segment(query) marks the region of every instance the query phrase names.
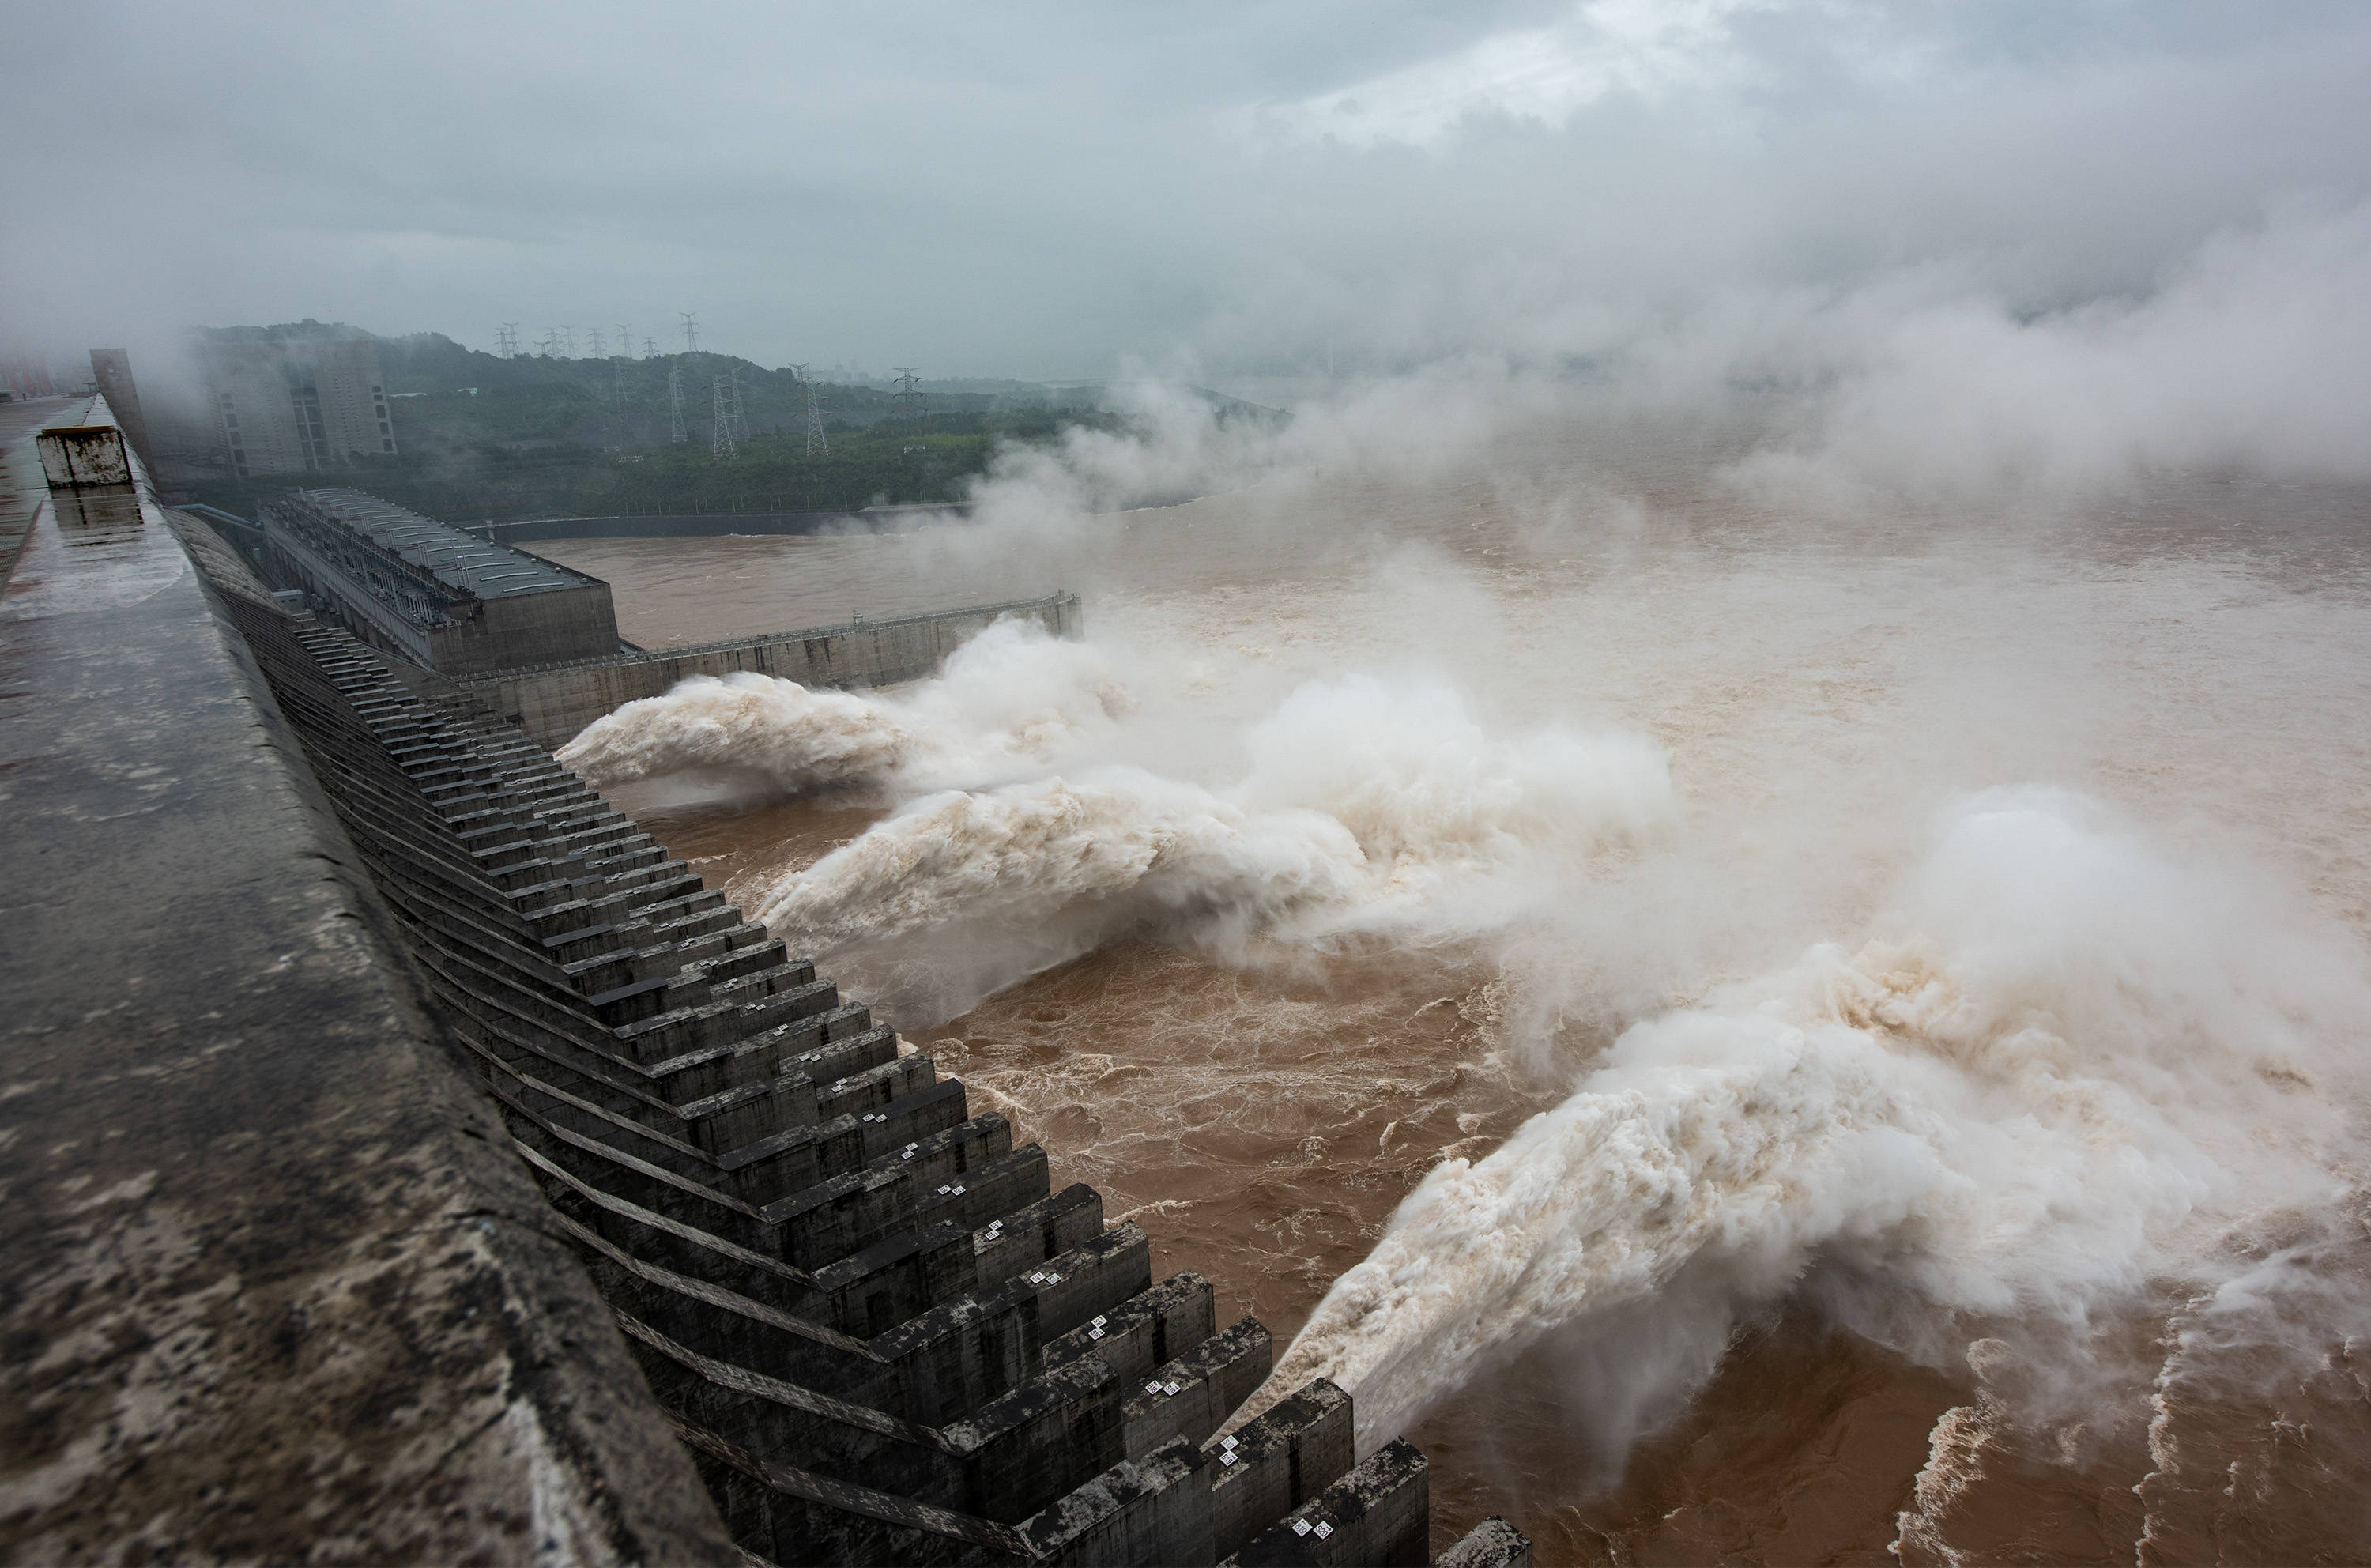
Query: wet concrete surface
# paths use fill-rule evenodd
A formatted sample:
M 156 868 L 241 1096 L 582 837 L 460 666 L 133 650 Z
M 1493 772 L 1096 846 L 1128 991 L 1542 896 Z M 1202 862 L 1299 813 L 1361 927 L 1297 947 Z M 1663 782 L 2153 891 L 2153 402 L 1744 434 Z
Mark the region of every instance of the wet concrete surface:
M 0 586 L 7 582 L 35 515 L 48 490 L 33 435 L 44 426 L 79 421 L 88 398 L 39 398 L 0 404 Z
M 117 495 L 40 513 L 0 610 L 0 1559 L 13 1562 L 134 1560 L 724 1562 L 734 1550 L 580 1265 L 557 1241 L 489 1102 L 428 1013 L 379 905 L 251 663 L 153 503 Z

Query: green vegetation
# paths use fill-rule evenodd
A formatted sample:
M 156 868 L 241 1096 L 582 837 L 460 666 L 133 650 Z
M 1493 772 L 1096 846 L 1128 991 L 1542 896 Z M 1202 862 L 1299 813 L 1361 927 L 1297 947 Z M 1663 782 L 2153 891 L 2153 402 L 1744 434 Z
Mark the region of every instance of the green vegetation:
M 896 421 L 884 429 L 833 432 L 828 456 L 807 457 L 804 434 L 757 434 L 730 460 L 712 457 L 705 443 L 606 450 L 570 443 L 518 446 L 493 443 L 360 456 L 349 471 L 310 482 L 348 483 L 431 516 L 464 521 L 642 513 L 832 511 L 874 504 L 961 500 L 967 481 L 985 471 L 1000 441 L 1050 436 L 1058 427 L 1050 418 L 954 414 Z M 191 486 L 193 499 L 249 516 L 256 498 L 297 482 L 297 475 L 204 480 Z M 1109 415 L 1085 414 L 1067 417 L 1110 423 Z
M 921 417 L 893 419 L 887 388 L 819 384 L 830 455 L 806 455 L 804 389 L 792 374 L 708 352 L 653 359 L 506 359 L 466 349 L 435 333 L 377 341 L 399 453 L 364 455 L 337 479 L 437 518 L 458 521 L 636 513 L 831 511 L 877 504 L 958 501 L 1004 442 L 1051 441 L 1067 424 L 1117 428 L 1118 417 L 1095 407 L 1099 388 L 1050 389 L 1022 383 L 971 383 L 987 390 L 929 390 Z M 219 477 L 190 483 L 192 499 L 250 516 L 258 497 L 296 482 L 292 476 Z M 752 433 L 731 460 L 711 456 L 714 380 L 729 374 L 738 382 L 744 421 Z M 668 371 L 681 362 L 688 441 L 668 441 Z

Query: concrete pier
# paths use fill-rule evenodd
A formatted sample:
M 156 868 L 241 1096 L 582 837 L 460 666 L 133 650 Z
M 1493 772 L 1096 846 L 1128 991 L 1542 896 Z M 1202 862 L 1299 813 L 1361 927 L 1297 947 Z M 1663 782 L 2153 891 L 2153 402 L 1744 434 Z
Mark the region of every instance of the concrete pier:
M 1079 596 L 1064 594 L 873 621 L 867 620 L 571 663 L 499 671 L 464 683 L 470 694 L 547 747 L 559 748 L 591 722 L 631 700 L 660 695 L 688 676 L 747 671 L 785 678 L 811 686 L 863 687 L 917 679 L 935 672 L 962 643 L 1002 617 L 1035 620 L 1058 636 L 1078 636 L 1083 625 Z

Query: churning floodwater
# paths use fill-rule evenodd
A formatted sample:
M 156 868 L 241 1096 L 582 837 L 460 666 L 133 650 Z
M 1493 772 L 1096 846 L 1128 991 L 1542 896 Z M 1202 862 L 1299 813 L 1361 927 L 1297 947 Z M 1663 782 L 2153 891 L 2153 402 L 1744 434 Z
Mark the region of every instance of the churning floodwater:
M 601 722 L 564 754 L 637 819 L 917 1043 L 1155 1240 L 1155 1274 L 1195 1269 L 1286 1342 L 1276 1386 L 1324 1373 L 1355 1391 L 1365 1445 L 1405 1427 L 1431 1458 L 1436 1543 L 1498 1511 L 1534 1535 L 1543 1562 L 2357 1562 L 2371 1554 L 2371 1255 L 2361 1135 L 2371 924 L 2371 493 L 2211 473 L 2159 478 L 2072 500 L 1850 506 L 1749 479 L 1734 431 L 1540 417 L 1452 453 L 1347 455 L 1187 505 L 1036 525 L 1016 502 L 990 524 L 864 538 L 561 541 L 538 548 L 615 584 L 625 635 L 652 646 L 1073 588 L 1087 595 L 1082 642 L 994 629 L 931 680 L 889 692 L 824 695 L 760 680 L 698 683 Z

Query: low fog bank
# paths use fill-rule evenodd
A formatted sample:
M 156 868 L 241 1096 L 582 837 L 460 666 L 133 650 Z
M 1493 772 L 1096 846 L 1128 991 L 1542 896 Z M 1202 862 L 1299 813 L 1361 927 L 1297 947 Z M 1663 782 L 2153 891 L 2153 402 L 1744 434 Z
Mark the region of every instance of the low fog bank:
M 1494 444 L 1560 439 L 1613 469 L 1678 441 L 1683 462 L 1712 462 L 1740 494 L 1816 517 L 1932 509 L 2045 512 L 2089 503 L 2167 477 L 2211 470 L 2283 480 L 2351 481 L 2371 477 L 2371 204 L 2337 211 L 2290 211 L 2215 236 L 2145 290 L 2051 310 L 2030 309 L 1947 267 L 1904 271 L 1856 291 L 1737 294 L 1666 331 L 1636 336 L 1584 366 L 1459 356 L 1400 376 L 1301 384 L 1292 424 L 1278 434 L 1248 424 L 1220 428 L 1193 398 L 1163 393 L 1164 375 L 1140 371 L 1130 432 L 1078 432 L 1055 450 L 1014 450 L 974 496 L 991 529 L 977 541 L 985 553 L 1031 535 L 1093 547 L 1083 518 L 1160 495 L 1271 484 L 1288 491 L 1354 474 L 1366 483 L 1418 480 L 1488 461 Z
M 868 804 L 873 824 L 812 865 L 753 877 L 735 895 L 909 1028 L 939 1023 L 1027 976 L 1120 940 L 1185 945 L 1228 963 L 1313 963 L 1357 944 L 1493 968 L 1507 989 L 1490 1048 L 1543 1109 L 1499 1149 L 1438 1164 L 1290 1348 L 1270 1391 L 1321 1372 L 1354 1389 L 1370 1445 L 1525 1351 L 1554 1351 L 1609 1469 L 1709 1376 L 1738 1328 L 1783 1300 L 1981 1384 L 1985 1419 L 2069 1445 L 2145 1427 L 2157 1384 L 2240 1398 L 2371 1331 L 2347 1288 L 2364 1254 L 2361 1040 L 2371 1033 L 2371 876 L 2359 734 L 2371 676 L 2361 625 L 2371 579 L 2371 215 L 2300 212 L 2214 238 L 2143 294 L 2034 314 L 1928 273 L 1840 296 L 1746 301 L 1582 373 L 1463 361 L 1305 398 L 1281 430 L 1226 423 L 1144 375 L 1128 427 L 1008 452 L 976 493 L 977 519 L 882 545 L 947 584 L 1053 581 L 1089 592 L 1089 640 L 1067 644 L 1010 624 L 976 640 L 935 679 L 890 694 L 827 694 L 756 677 L 695 682 L 596 722 L 562 755 L 599 784 L 716 770 Z M 2263 549 L 2304 508 L 2326 532 L 2327 562 Z M 1131 499 L 1183 489 L 1207 501 L 1130 512 Z

